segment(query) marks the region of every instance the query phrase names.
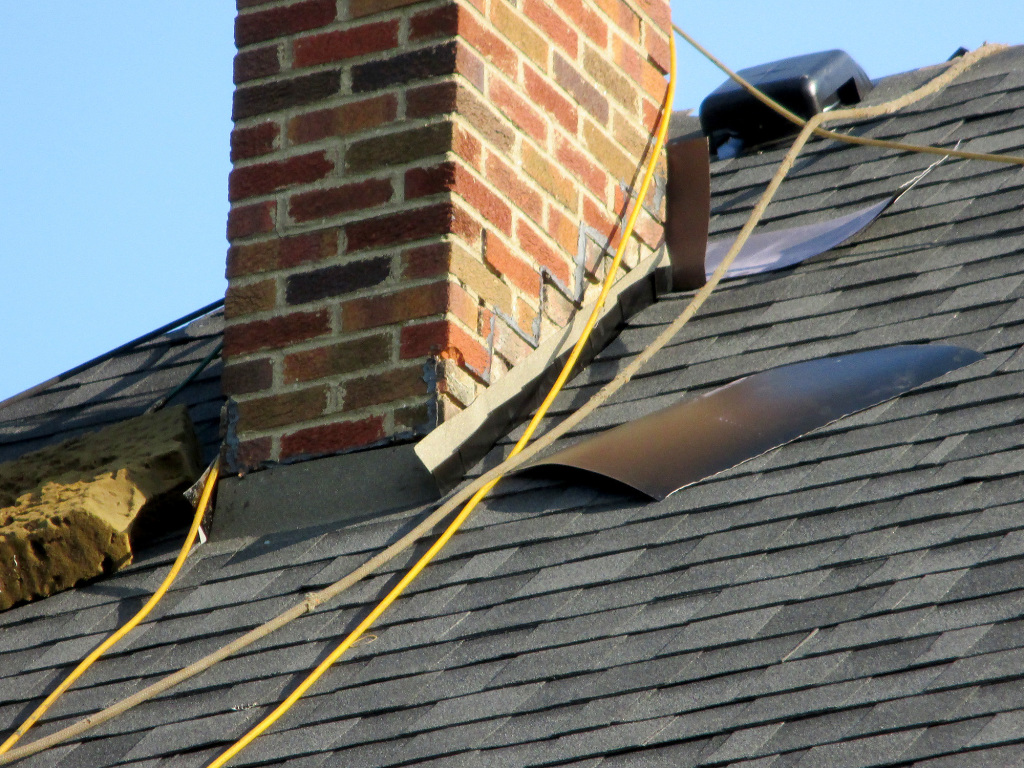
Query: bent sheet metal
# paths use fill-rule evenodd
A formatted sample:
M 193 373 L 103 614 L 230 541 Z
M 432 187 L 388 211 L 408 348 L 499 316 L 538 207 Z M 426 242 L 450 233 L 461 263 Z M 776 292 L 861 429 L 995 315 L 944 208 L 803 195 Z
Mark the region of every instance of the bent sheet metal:
M 961 347 L 933 345 L 904 345 L 787 365 L 740 379 L 713 391 L 614 428 L 524 467 L 559 465 L 577 468 L 612 478 L 659 500 L 678 490 L 759 455 L 840 418 L 894 398 L 930 380 L 984 358 L 982 354 Z

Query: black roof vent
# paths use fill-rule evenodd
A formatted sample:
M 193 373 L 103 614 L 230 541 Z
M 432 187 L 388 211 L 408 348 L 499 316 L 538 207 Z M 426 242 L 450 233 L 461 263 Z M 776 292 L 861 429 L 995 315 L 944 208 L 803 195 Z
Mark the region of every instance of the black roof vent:
M 740 75 L 783 105 L 805 119 L 836 106 L 857 104 L 874 87 L 863 69 L 844 51 L 833 50 L 789 58 L 740 70 Z M 798 128 L 762 104 L 729 79 L 703 100 L 700 109 L 701 125 L 714 150 L 731 139 L 736 139 L 745 146 L 753 146 L 798 133 Z

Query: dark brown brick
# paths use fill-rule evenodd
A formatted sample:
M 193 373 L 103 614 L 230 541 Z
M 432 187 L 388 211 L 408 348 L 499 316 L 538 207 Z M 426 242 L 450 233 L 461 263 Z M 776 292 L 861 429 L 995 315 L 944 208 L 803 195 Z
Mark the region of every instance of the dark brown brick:
M 340 452 L 351 448 L 367 446 L 384 439 L 383 419 L 378 415 L 361 420 L 341 422 L 299 430 L 291 434 L 283 436 L 281 440 L 281 459 L 291 459 L 303 456 L 314 456 Z
M 391 358 L 391 336 L 387 333 L 374 335 L 291 354 L 284 359 L 284 382 L 291 383 L 320 379 L 369 369 L 387 363 Z
M 406 95 L 406 115 L 411 118 L 419 118 L 450 113 L 456 109 L 458 89 L 457 83 L 450 81 L 446 81 L 410 89 Z
M 310 30 L 327 25 L 336 18 L 336 0 L 305 0 L 307 1 L 255 13 L 241 14 L 236 18 L 234 31 L 236 47 L 242 47 L 273 38 Z
M 375 207 L 389 201 L 394 193 L 390 180 L 384 179 L 371 179 L 364 181 L 322 190 L 315 190 L 294 195 L 290 202 L 289 213 L 294 221 L 301 222 L 338 215 L 350 211 Z
M 372 375 L 346 382 L 342 408 L 346 411 L 356 410 L 376 405 L 398 401 L 420 395 L 425 395 L 428 390 L 422 367 L 417 365 Z
M 449 233 L 455 220 L 455 212 L 452 205 L 444 203 L 347 224 L 345 228 L 347 239 L 347 251 L 350 252 L 402 243 Z
M 390 57 L 353 66 L 351 71 L 353 92 L 357 93 L 378 90 L 414 81 L 454 74 L 456 70 L 457 48 L 455 41 L 445 44 L 396 55 Z
M 255 79 L 280 73 L 280 65 L 277 45 L 271 45 L 260 48 L 237 53 L 234 60 L 233 73 L 233 83 L 238 84 Z
M 329 297 L 342 296 L 355 291 L 382 283 L 389 277 L 391 260 L 387 257 L 378 257 L 324 268 L 288 276 L 286 287 L 286 298 L 288 303 L 293 305 L 315 301 Z
M 426 158 L 442 155 L 451 150 L 453 142 L 453 125 L 448 121 L 437 124 L 400 132 L 377 136 L 352 143 L 347 150 L 345 156 L 345 165 L 347 170 L 356 173 L 366 173 L 382 167 L 405 164 Z
M 324 71 L 284 80 L 239 88 L 235 91 L 233 104 L 232 119 L 237 121 L 258 115 L 316 102 L 337 93 L 340 87 L 340 73 L 336 71 Z
M 317 386 L 295 392 L 282 393 L 245 401 L 238 403 L 239 420 L 238 425 L 240 431 L 263 430 L 292 425 L 317 418 L 324 413 L 327 403 L 327 387 Z
M 248 394 L 269 389 L 272 384 L 273 376 L 272 362 L 268 359 L 260 359 L 239 363 L 232 363 L 225 365 L 221 377 L 222 391 L 226 396 Z

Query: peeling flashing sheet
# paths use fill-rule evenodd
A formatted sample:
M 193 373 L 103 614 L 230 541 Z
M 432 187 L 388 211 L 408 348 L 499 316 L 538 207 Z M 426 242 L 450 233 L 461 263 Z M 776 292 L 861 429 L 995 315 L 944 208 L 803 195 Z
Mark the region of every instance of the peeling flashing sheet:
M 674 492 L 791 441 L 819 427 L 902 394 L 934 378 L 982 359 L 984 355 L 961 347 L 934 345 L 905 345 L 791 364 L 742 378 L 723 387 L 607 431 L 526 466 L 561 465 L 596 473 L 623 483 L 659 501 Z
M 724 276 L 734 278 L 782 269 L 794 265 L 832 249 L 867 227 L 897 198 L 892 197 L 876 204 L 827 221 L 764 233 L 757 233 L 751 236 Z M 722 261 L 736 239 L 709 242 L 705 258 L 705 274 L 708 278 Z

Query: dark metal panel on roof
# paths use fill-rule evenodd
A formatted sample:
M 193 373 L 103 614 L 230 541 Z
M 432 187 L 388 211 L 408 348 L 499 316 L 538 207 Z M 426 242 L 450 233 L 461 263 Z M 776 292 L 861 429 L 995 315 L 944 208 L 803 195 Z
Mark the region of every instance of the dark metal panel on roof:
M 658 499 L 781 445 L 841 417 L 893 398 L 927 381 L 983 358 L 980 354 L 963 348 L 943 346 L 902 346 L 789 365 L 747 377 L 698 398 L 687 401 L 603 433 L 524 467 L 559 465 L 573 467 L 613 478 Z

